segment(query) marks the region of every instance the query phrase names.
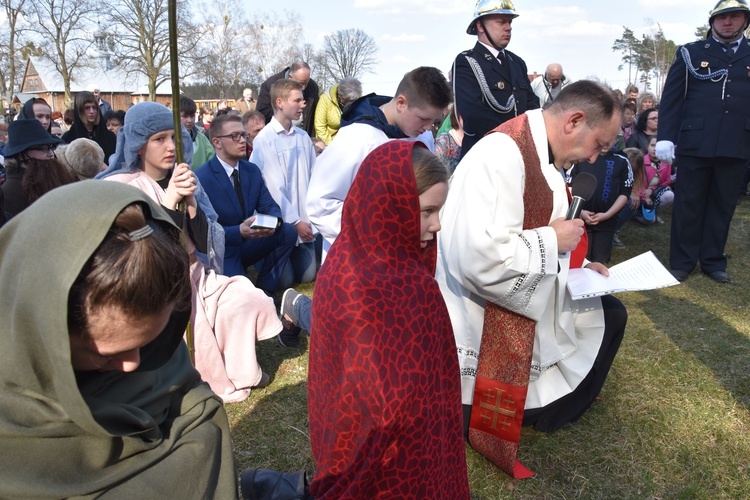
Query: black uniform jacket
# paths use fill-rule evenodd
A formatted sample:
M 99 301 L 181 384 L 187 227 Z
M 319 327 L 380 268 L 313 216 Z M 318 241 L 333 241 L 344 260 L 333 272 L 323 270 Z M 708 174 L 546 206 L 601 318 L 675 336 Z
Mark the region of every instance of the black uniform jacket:
M 465 136 L 462 145 L 462 156 L 488 132 L 506 121 L 531 109 L 539 109 L 539 100 L 532 91 L 525 62 L 517 55 L 505 49 L 507 68 L 502 68 L 500 63 L 485 46 L 477 42 L 473 49 L 465 51 L 457 56 L 454 67 L 454 75 L 457 110 L 463 119 Z M 486 84 L 491 94 L 500 105 L 506 106 L 511 95 L 515 95 L 516 107 L 505 113 L 493 109 L 484 96 L 479 83 L 466 56 L 475 59 L 484 74 Z
M 750 41 L 742 37 L 738 48 L 734 54 L 727 54 L 716 40 L 710 39 L 685 44 L 689 57 L 690 71 L 679 48 L 668 74 L 659 109 L 658 139 L 672 141 L 676 146 L 676 153 L 680 155 L 709 158 L 716 157 L 726 157 L 750 160 Z M 715 74 L 724 70 L 727 74 Z

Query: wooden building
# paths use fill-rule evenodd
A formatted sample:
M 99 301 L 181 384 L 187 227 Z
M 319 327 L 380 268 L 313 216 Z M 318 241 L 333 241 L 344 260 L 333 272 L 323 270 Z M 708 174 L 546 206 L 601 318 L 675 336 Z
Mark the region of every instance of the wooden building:
M 113 110 L 127 110 L 134 104 L 149 100 L 146 77 L 141 74 L 127 73 L 119 68 L 105 69 L 98 63 L 94 68 L 81 70 L 71 85 L 71 100 L 80 91 L 91 91 L 97 87 L 100 91 L 100 97 L 111 104 Z M 18 111 L 29 97 L 41 98 L 48 102 L 52 109 L 64 112 L 66 108 L 63 80 L 59 72 L 48 61 L 31 57 L 27 61 L 20 92 L 13 97 L 13 105 Z M 157 87 L 156 102 L 171 106 L 171 83 L 168 81 Z

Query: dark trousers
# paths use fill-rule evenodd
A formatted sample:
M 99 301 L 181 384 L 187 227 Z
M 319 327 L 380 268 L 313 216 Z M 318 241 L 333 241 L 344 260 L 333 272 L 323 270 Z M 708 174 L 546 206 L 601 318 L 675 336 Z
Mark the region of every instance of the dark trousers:
M 262 261 L 258 273 L 257 288 L 272 292 L 276 290 L 285 267 L 288 263 L 290 255 L 295 246 L 298 234 L 295 228 L 290 224 L 284 223 L 270 236 L 263 238 L 253 238 L 245 239 L 240 247 L 226 248 L 224 267 L 224 274 L 228 276 L 245 275 L 247 267 L 256 263 Z
M 543 407 L 524 411 L 523 426 L 533 426 L 536 430 L 550 433 L 565 425 L 577 421 L 593 403 L 600 392 L 603 386 L 622 341 L 627 321 L 627 312 L 623 304 L 615 297 L 610 295 L 601 297 L 605 323 L 603 338 L 599 352 L 589 373 L 573 392 Z
M 612 242 L 614 237 L 615 229 L 615 225 L 610 225 L 613 227 L 602 230 L 598 228 L 594 230 L 587 228 L 588 248 L 586 257 L 590 262 L 609 263 L 611 256 Z
M 573 392 L 543 407 L 524 411 L 523 426 L 532 426 L 537 430 L 550 433 L 567 424 L 575 422 L 591 405 L 599 394 L 608 375 L 613 361 L 622 341 L 627 321 L 627 312 L 623 304 L 615 297 L 609 295 L 601 297 L 605 324 L 602 343 L 599 352 L 589 373 Z M 467 439 L 472 405 L 463 405 L 464 415 L 464 432 Z
M 750 184 L 750 161 L 749 161 L 742 181 L 741 182 L 741 194 L 749 194 L 748 192 L 748 188 Z
M 731 222 L 739 196 L 739 186 L 745 173 L 748 160 L 722 157 L 712 158 L 702 158 L 678 155 L 676 159 L 678 170 L 671 228 L 670 251 L 670 265 L 672 269 L 691 272 L 699 261 L 703 271 L 708 273 L 726 270 L 726 260 L 724 250 Z

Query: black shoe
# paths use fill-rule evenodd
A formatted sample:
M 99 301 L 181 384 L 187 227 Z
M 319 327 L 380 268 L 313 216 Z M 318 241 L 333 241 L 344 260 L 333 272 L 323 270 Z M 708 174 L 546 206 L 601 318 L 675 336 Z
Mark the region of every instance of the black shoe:
M 729 275 L 724 271 L 704 272 L 707 276 L 714 281 L 720 283 L 729 283 L 730 279 Z
M 688 278 L 690 273 L 687 271 L 676 269 L 671 269 L 671 273 L 675 278 L 677 281 L 682 282 L 686 281 Z
M 298 346 L 300 342 L 300 337 L 301 329 L 294 325 L 285 326 L 282 331 L 278 335 L 278 340 L 279 344 L 283 347 L 290 348 Z
M 267 373 L 262 371 L 262 373 L 261 380 L 255 385 L 250 388 L 263 388 L 267 387 L 270 383 L 271 381 L 270 377 Z
M 247 469 L 242 472 L 240 481 L 243 500 L 301 500 L 307 498 L 307 490 L 308 484 L 305 471 L 294 473 L 283 473 L 278 471 L 263 469 Z
M 619 239 L 618 233 L 613 236 L 612 244 L 613 248 L 622 249 L 626 247 L 624 243 Z

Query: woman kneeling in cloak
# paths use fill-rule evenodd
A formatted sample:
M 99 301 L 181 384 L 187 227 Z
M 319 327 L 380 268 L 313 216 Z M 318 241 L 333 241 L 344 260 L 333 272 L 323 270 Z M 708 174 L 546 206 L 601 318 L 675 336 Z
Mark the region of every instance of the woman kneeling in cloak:
M 84 181 L 50 191 L 0 230 L 0 300 L 5 312 L 0 327 L 0 399 L 3 403 L 0 421 L 0 498 L 116 497 L 121 498 L 235 498 L 236 483 L 229 428 L 221 402 L 192 366 L 182 336 L 190 316 L 189 258 L 179 243 L 179 230 L 159 205 L 139 190 L 115 183 Z
M 363 161 L 344 204 L 341 231 L 318 275 L 313 303 L 308 382 L 308 404 L 311 446 L 317 469 L 308 493 L 316 499 L 468 499 L 469 495 L 460 395 L 460 372 L 449 314 L 434 276 L 437 253 L 435 234 L 440 228 L 439 213 L 447 195 L 449 174 L 446 165 L 416 141 L 390 141 L 372 151 Z M 303 498 L 303 475 L 251 469 L 242 475 L 243 494 L 248 498 Z

